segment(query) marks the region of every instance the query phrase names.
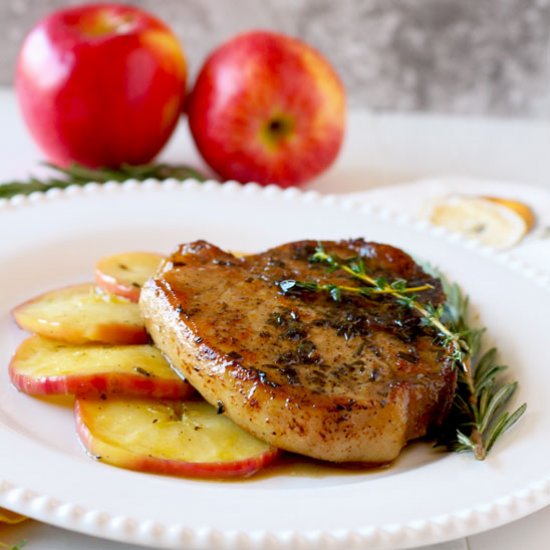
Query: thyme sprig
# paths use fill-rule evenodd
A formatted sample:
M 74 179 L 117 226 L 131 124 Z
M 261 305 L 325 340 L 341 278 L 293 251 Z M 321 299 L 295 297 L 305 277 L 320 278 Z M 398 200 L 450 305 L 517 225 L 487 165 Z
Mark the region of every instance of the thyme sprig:
M 382 294 L 390 296 L 405 307 L 413 309 L 420 315 L 424 325 L 431 326 L 437 330 L 440 343 L 451 348 L 454 362 L 458 366 L 457 387 L 451 409 L 445 424 L 438 435 L 437 444 L 446 446 L 449 450 L 457 452 L 471 451 L 477 460 L 484 460 L 498 439 L 520 419 L 527 407 L 525 403 L 510 413 L 506 408 L 518 386 L 517 382 L 502 382 L 499 376 L 508 368 L 498 362 L 498 354 L 495 348 L 482 352 L 485 328 L 472 327 L 469 323 L 469 299 L 462 292 L 458 285 L 449 283 L 441 274 L 431 269 L 433 275 L 440 278 L 447 298 L 445 304 L 437 307 L 419 302 L 416 293 L 434 288 L 428 284 L 410 288 L 403 279 L 390 282 L 383 277 L 375 278 L 368 274 L 362 258 L 343 261 L 325 251 L 320 242 L 310 260 L 326 264 L 329 272 L 342 271 L 362 282 L 362 286 L 323 284 L 311 281 L 284 280 L 278 283 L 283 294 L 290 293 L 295 289 L 313 292 L 327 292 L 334 301 L 340 301 L 344 293 L 369 297 Z
M 17 195 L 28 195 L 34 192 L 45 192 L 54 188 L 63 189 L 73 185 L 81 186 L 91 182 L 102 184 L 111 181 L 121 182 L 131 179 L 142 181 L 151 178 L 162 180 L 173 178 L 179 180 L 184 180 L 190 178 L 203 182 L 206 178 L 200 172 L 186 165 L 171 165 L 162 163 L 158 164 L 134 165 L 123 164 L 117 169 L 102 168 L 94 169 L 88 168 L 78 164 L 73 164 L 66 168 L 49 163 L 43 163 L 58 174 L 42 179 L 32 176 L 26 180 L 17 180 L 0 183 L 0 199 L 7 199 Z
M 409 288 L 406 281 L 400 279 L 390 282 L 384 277 L 374 277 L 368 274 L 363 259 L 359 258 L 343 261 L 333 255 L 326 252 L 322 244 L 319 242 L 310 260 L 314 262 L 326 264 L 330 272 L 340 270 L 359 280 L 368 286 L 353 287 L 328 284 L 321 285 L 314 282 L 303 282 L 289 279 L 280 282 L 279 286 L 284 293 L 290 292 L 293 288 L 319 292 L 327 291 L 335 301 L 339 301 L 343 293 L 356 294 L 368 297 L 378 294 L 385 294 L 391 296 L 399 303 L 418 312 L 422 319 L 424 324 L 433 326 L 440 335 L 443 344 L 451 346 L 454 359 L 465 372 L 468 368 L 466 364 L 469 351 L 468 346 L 460 331 L 453 331 L 440 320 L 444 312 L 444 307 L 435 308 L 430 304 L 424 305 L 418 301 L 416 293 L 434 288 L 429 284 Z

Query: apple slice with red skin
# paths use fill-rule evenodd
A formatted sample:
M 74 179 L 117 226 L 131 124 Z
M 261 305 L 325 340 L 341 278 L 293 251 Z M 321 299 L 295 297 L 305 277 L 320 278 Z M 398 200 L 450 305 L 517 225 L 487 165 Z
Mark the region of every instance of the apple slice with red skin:
M 101 343 L 110 344 L 143 344 L 149 342 L 149 338 L 141 318 L 138 305 L 123 298 L 105 293 L 92 284 L 81 284 L 51 291 L 25 302 L 13 310 L 14 319 L 22 329 L 47 337 L 73 344 Z
M 17 389 L 31 395 L 75 394 L 90 396 L 113 395 L 137 396 L 164 399 L 187 399 L 194 391 L 193 387 L 175 372 L 157 348 L 150 345 L 122 346 L 100 345 L 72 345 L 34 335 L 22 342 L 17 350 L 9 366 L 10 379 Z
M 274 460 L 280 454 L 279 450 L 247 433 L 204 401 L 173 402 L 109 397 L 105 400 L 80 398 L 76 400 L 75 411 L 78 435 L 89 453 L 96 459 L 114 466 L 138 471 L 188 477 L 213 478 L 225 478 L 250 476 Z
M 102 258 L 96 265 L 95 271 L 96 283 L 108 292 L 120 296 L 124 297 L 134 302 L 138 302 L 140 294 L 141 288 L 146 281 L 154 275 L 164 257 L 156 253 L 144 252 L 126 252 Z

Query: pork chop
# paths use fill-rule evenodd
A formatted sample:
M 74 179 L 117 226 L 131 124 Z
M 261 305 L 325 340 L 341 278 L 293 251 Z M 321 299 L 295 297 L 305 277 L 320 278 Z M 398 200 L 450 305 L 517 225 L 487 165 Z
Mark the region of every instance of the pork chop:
M 152 338 L 173 364 L 207 400 L 243 428 L 277 447 L 323 460 L 380 463 L 394 460 L 408 440 L 423 436 L 431 426 L 441 424 L 452 401 L 456 380 L 451 350 L 442 344 L 432 328 L 425 326 L 418 314 L 387 295 L 371 297 L 342 294 L 337 302 L 328 292 L 314 292 L 306 289 L 284 292 L 281 281 L 294 280 L 359 287 L 360 282 L 341 270 L 335 271 L 310 260 L 318 243 L 312 240 L 286 244 L 256 255 L 236 257 L 203 240 L 180 246 L 142 290 L 140 308 Z M 418 301 L 438 306 L 445 298 L 440 282 L 428 275 L 406 254 L 395 247 L 358 240 L 321 243 L 326 251 L 345 261 L 361 256 L 367 273 L 393 281 L 404 278 L 409 286 L 429 284 L 432 288 L 418 293 Z

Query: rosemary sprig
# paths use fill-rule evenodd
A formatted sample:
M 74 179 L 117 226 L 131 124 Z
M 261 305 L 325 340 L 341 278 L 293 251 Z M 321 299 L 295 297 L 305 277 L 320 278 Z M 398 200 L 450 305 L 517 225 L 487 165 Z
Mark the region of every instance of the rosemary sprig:
M 438 435 L 437 444 L 444 445 L 450 450 L 458 452 L 471 451 L 477 460 L 484 460 L 498 439 L 517 422 L 526 410 L 526 403 L 511 412 L 505 409 L 518 386 L 517 382 L 501 382 L 499 377 L 507 367 L 497 362 L 497 351 L 493 348 L 482 353 L 482 342 L 485 329 L 472 327 L 468 324 L 469 299 L 456 284 L 451 284 L 439 273 L 432 271 L 442 282 L 447 299 L 445 304 L 436 308 L 430 304 L 425 305 L 417 300 L 416 293 L 431 289 L 432 285 L 409 287 L 404 279 L 390 282 L 383 278 L 375 278 L 367 273 L 362 259 L 355 258 L 344 262 L 333 255 L 327 254 L 320 242 L 310 261 L 325 263 L 330 272 L 341 270 L 367 286 L 354 286 L 306 282 L 289 279 L 279 282 L 280 290 L 286 294 L 296 289 L 314 292 L 326 292 L 336 301 L 341 300 L 342 294 L 353 294 L 368 297 L 383 294 L 393 297 L 398 303 L 415 310 L 419 313 L 425 325 L 433 327 L 438 333 L 441 344 L 451 346 L 455 363 L 459 366 L 457 387 L 452 407 L 445 424 Z
M 122 182 L 129 179 L 141 181 L 151 178 L 162 180 L 173 178 L 179 180 L 190 178 L 202 181 L 206 179 L 201 173 L 190 167 L 183 165 L 153 164 L 141 165 L 131 165 L 123 164 L 117 169 L 102 168 L 91 169 L 78 164 L 73 164 L 66 168 L 61 167 L 54 164 L 46 163 L 44 164 L 58 174 L 43 180 L 32 176 L 27 180 L 15 180 L 0 184 L 0 199 L 6 199 L 18 195 L 28 195 L 34 192 L 44 192 L 54 188 L 63 189 L 72 185 L 84 185 L 90 182 L 103 183 L 110 181 Z
M 527 407 L 525 402 L 512 412 L 506 410 L 507 405 L 517 389 L 519 383 L 502 381 L 500 376 L 508 367 L 499 363 L 497 350 L 493 347 L 483 352 L 483 338 L 486 328 L 469 326 L 469 299 L 462 292 L 458 284 L 452 284 L 439 274 L 447 298 L 444 317 L 446 322 L 453 330 L 462 334 L 470 350 L 465 370 L 459 370 L 457 388 L 452 406 L 445 425 L 438 436 L 437 444 L 444 445 L 450 450 L 458 452 L 471 451 L 478 460 L 484 460 L 498 439 L 520 419 Z

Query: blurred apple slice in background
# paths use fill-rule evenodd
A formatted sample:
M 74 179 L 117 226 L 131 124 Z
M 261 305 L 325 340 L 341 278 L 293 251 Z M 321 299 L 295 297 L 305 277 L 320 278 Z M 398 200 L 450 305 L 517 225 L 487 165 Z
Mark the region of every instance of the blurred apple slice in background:
M 486 196 L 485 199 L 495 203 L 500 204 L 517 213 L 525 222 L 527 232 L 534 228 L 536 221 L 535 215 L 532 209 L 526 204 L 517 200 L 493 196 Z
M 528 206 L 518 201 L 494 197 L 469 196 L 465 195 L 448 195 L 430 201 L 425 207 L 421 215 L 435 225 L 442 226 L 454 232 L 458 232 L 478 241 L 485 245 L 498 249 L 510 248 L 519 242 L 530 230 L 534 226 L 535 220 L 534 215 Z

